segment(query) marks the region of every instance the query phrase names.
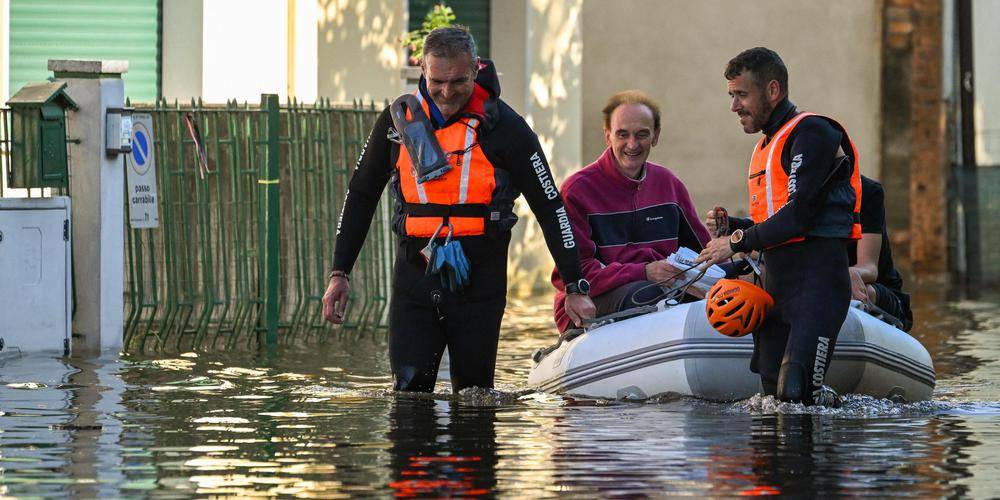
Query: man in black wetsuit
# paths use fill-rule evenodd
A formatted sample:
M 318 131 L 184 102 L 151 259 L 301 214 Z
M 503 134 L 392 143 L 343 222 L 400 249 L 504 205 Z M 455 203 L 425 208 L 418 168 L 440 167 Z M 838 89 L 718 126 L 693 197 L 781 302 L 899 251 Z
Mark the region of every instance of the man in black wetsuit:
M 788 99 L 787 69 L 778 55 L 769 49 L 758 47 L 744 51 L 729 62 L 725 70 L 732 111 L 737 114 L 745 134 L 764 132 L 752 155 L 748 178 L 751 219 L 730 218 L 731 236 L 713 239 L 697 259 L 702 262 L 720 263 L 738 252 L 762 251 L 765 265 L 763 285 L 775 300 L 775 307 L 754 337 L 755 350 L 750 369 L 760 374 L 764 392 L 782 400 L 811 404 L 823 391 L 823 382 L 834 351 L 837 335 L 848 312 L 851 290 L 846 242 L 860 237 L 860 179 L 856 150 L 845 129 L 830 118 L 798 111 Z
M 861 175 L 862 191 L 861 220 L 862 238 L 854 245 L 849 245 L 848 249 L 852 287 L 852 298 L 871 303 L 901 321 L 903 331 L 910 331 L 913 321 L 909 295 L 902 291 L 902 278 L 894 266 L 885 221 L 884 190 L 881 183 Z
M 452 387 L 455 392 L 467 387 L 492 388 L 500 325 L 506 302 L 507 254 L 512 228 L 517 219 L 512 210 L 515 198 L 522 192 L 541 226 L 548 247 L 570 293 L 566 306 L 574 324 L 594 314 L 594 305 L 588 296 L 589 284 L 583 278 L 571 225 L 536 135 L 519 115 L 499 98 L 499 84 L 493 63 L 476 57 L 475 41 L 463 28 L 439 28 L 425 38 L 421 81 L 414 95 L 424 110 L 451 168 L 438 178 L 428 179 L 418 176 L 406 148 L 398 144 L 400 136 L 387 109 L 379 115 L 355 169 L 341 216 L 329 285 L 323 299 L 323 316 L 332 323 L 342 323 L 350 288 L 349 278 L 385 186 L 391 181 L 391 191 L 397 200 L 392 229 L 400 236 L 393 276 L 389 320 L 390 362 L 396 391 L 433 391 L 443 350 L 449 348 Z M 462 291 L 451 291 L 437 274 L 426 275 L 428 260 L 422 252 L 433 235 L 443 241 L 449 230 L 471 264 L 469 281 Z

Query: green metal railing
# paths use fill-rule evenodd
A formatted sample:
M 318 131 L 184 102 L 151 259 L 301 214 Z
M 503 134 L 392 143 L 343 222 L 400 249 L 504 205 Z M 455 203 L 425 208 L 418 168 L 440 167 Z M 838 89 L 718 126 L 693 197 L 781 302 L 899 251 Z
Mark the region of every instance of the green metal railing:
M 333 107 L 327 102 L 307 106 L 292 102 L 280 107 L 276 96 L 264 95 L 259 107 L 245 105 L 206 106 L 194 101 L 188 107 L 160 102 L 151 107 L 137 106 L 136 112 L 149 112 L 153 117 L 156 154 L 160 228 L 126 230 L 126 306 L 125 345 L 127 350 L 231 348 L 241 342 L 252 344 L 321 337 L 333 330 L 322 318 L 322 299 L 332 258 L 337 220 L 354 165 L 377 114 L 375 106 Z M 370 329 L 385 326 L 394 245 L 389 229 L 390 201 L 384 197 L 352 276 L 353 293 L 344 327 Z M 207 162 L 199 162 L 196 144 L 184 119 L 189 112 L 199 131 Z
M 0 108 L 0 175 L 3 175 L 4 184 L 9 184 L 11 172 L 11 163 L 10 159 L 11 147 L 11 121 L 12 117 L 10 108 Z M 0 196 L 2 196 L 3 192 L 0 192 Z

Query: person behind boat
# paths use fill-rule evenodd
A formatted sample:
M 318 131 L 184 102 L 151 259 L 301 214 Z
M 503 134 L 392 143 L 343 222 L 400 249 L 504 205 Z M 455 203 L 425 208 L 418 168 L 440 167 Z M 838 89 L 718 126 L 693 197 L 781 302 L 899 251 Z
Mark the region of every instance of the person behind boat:
M 583 271 L 590 284 L 598 316 L 658 302 L 667 292 L 666 286 L 679 271 L 665 261 L 680 245 L 699 252 L 711 238 L 699 218 L 686 188 L 679 178 L 666 168 L 648 161 L 651 150 L 657 144 L 661 130 L 659 107 L 648 95 L 631 89 L 611 96 L 603 110 L 606 149 L 596 161 L 570 176 L 563 185 L 562 194 L 579 249 Z M 558 266 L 552 273 L 552 282 L 557 289 L 555 300 L 555 319 L 561 332 L 569 328 L 571 319 L 566 310 L 566 295 Z
M 856 245 L 848 246 L 849 262 L 853 265 L 849 268 L 852 286 L 852 298 L 870 303 L 899 320 L 902 324 L 904 332 L 911 329 L 913 321 L 909 295 L 902 291 L 902 278 L 894 266 L 885 221 L 884 193 L 883 186 L 874 180 L 861 176 L 862 195 L 861 214 L 861 228 L 862 236 Z
M 759 46 L 745 51 L 730 60 L 724 71 L 732 106 L 745 133 L 764 132 L 753 152 L 749 169 L 750 219 L 730 218 L 730 237 L 720 237 L 710 241 L 697 260 L 708 263 L 719 263 L 741 252 L 762 251 L 765 267 L 763 282 L 765 290 L 774 298 L 775 306 L 753 337 L 755 346 L 750 368 L 760 375 L 764 394 L 775 395 L 781 400 L 813 404 L 815 397 L 828 392 L 822 386 L 835 349 L 837 336 L 849 309 L 851 286 L 846 242 L 860 238 L 860 178 L 857 152 L 846 130 L 838 122 L 823 116 L 799 111 L 788 97 L 788 70 L 776 52 Z
M 461 26 L 435 29 L 425 39 L 422 75 L 415 95 L 433 126 L 433 135 L 447 155 L 451 168 L 438 178 L 418 183 L 408 149 L 394 141 L 416 139 L 400 135 L 388 108 L 378 116 L 354 172 L 339 223 L 333 265 L 323 303 L 325 320 L 342 324 L 350 290 L 349 275 L 361 249 L 382 192 L 389 180 L 397 202 L 392 227 L 399 237 L 389 314 L 389 358 L 396 391 L 433 391 L 440 359 L 446 346 L 449 350 L 452 388 L 456 391 L 469 387 L 492 388 L 500 325 L 506 303 L 507 252 L 516 215 L 511 211 L 516 197 L 522 192 L 540 224 L 549 250 L 574 294 L 567 300 L 567 313 L 575 323 L 593 315 L 594 306 L 587 294 L 589 287 L 580 270 L 575 241 L 557 188 L 535 133 L 499 96 L 499 84 L 493 62 L 477 58 L 474 38 Z M 440 251 L 426 257 L 420 250 L 440 247 L 449 234 L 461 247 L 463 258 L 470 264 L 465 284 L 444 283 L 444 274 L 427 273 Z

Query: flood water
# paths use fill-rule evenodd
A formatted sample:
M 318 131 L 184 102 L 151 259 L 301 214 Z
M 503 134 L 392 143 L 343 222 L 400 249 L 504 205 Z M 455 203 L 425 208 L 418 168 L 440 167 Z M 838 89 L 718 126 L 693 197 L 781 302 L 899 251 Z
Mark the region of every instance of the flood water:
M 82 359 L 0 352 L 0 496 L 84 497 L 88 498 L 226 496 L 374 497 L 401 496 L 599 497 L 684 495 L 892 495 L 916 497 L 992 497 L 1000 491 L 1000 295 L 977 300 L 946 299 L 936 292 L 917 293 L 914 335 L 931 351 L 939 377 L 933 402 L 902 404 L 851 395 L 840 409 L 807 409 L 759 397 L 728 404 L 689 400 L 638 403 L 577 401 L 531 391 L 525 384 L 532 351 L 554 340 L 547 299 L 510 304 L 501 340 L 497 391 L 473 391 L 453 396 L 443 380 L 434 396 L 411 396 L 391 393 L 384 333 L 355 333 L 332 336 L 322 343 L 278 348 L 277 352 L 208 352 Z

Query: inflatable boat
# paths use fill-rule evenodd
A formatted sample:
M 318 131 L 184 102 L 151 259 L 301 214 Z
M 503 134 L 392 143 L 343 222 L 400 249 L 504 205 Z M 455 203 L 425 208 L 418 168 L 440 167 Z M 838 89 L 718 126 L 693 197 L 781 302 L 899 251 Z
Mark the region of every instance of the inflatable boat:
M 563 334 L 557 344 L 535 352 L 528 384 L 544 392 L 602 399 L 646 399 L 656 397 L 690 396 L 717 401 L 730 401 L 747 398 L 761 391 L 759 377 L 749 369 L 753 345 L 751 336 L 732 338 L 716 332 L 707 321 L 704 300 L 682 304 L 662 302 L 632 317 L 625 314 L 596 323 L 585 331 Z M 935 372 L 928 352 L 917 340 L 888 322 L 872 315 L 862 303 L 854 301 L 839 335 L 826 383 L 840 394 L 854 393 L 911 402 L 930 399 L 936 382 Z

